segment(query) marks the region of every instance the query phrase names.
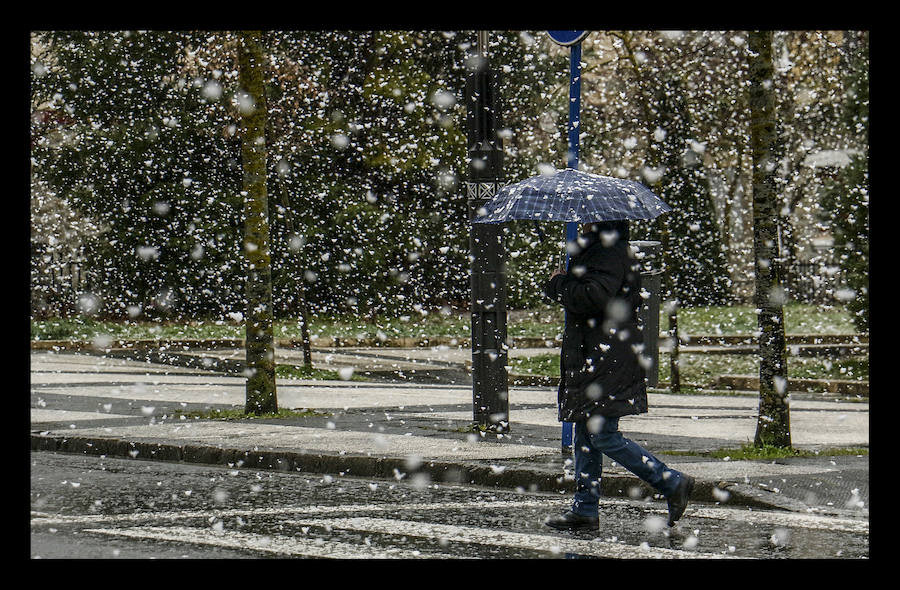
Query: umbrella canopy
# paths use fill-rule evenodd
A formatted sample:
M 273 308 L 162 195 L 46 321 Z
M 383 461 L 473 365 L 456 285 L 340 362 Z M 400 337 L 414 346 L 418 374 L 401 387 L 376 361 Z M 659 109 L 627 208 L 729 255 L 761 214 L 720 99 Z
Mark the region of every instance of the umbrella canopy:
M 672 209 L 642 184 L 629 180 L 596 175 L 568 168 L 551 174 L 542 174 L 502 188 L 478 213 L 472 223 L 501 223 L 513 220 L 526 220 L 588 223 L 602 221 L 652 219 Z

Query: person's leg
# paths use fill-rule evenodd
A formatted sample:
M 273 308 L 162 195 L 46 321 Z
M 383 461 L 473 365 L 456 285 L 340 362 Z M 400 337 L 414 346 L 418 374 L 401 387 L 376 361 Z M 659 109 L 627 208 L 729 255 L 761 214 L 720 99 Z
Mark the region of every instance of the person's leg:
M 572 511 L 580 515 L 594 517 L 598 516 L 598 505 L 600 494 L 600 484 L 602 472 L 602 454 L 600 450 L 594 448 L 585 422 L 576 422 L 574 426 L 574 437 L 573 441 L 575 462 L 574 463 L 576 488 L 573 500 Z
M 600 451 L 642 479 L 667 498 L 675 492 L 683 476 L 681 472 L 669 468 L 660 460 L 636 443 L 624 437 L 618 430 L 619 418 L 608 418 L 594 417 L 589 424 L 590 428 L 589 436 L 592 448 Z
M 600 492 L 599 486 L 602 464 L 602 454 L 592 447 L 584 422 L 574 423 L 574 434 L 573 441 L 575 457 L 575 464 L 576 490 L 571 509 L 563 514 L 550 516 L 543 522 L 548 526 L 558 530 L 599 530 L 598 503 Z

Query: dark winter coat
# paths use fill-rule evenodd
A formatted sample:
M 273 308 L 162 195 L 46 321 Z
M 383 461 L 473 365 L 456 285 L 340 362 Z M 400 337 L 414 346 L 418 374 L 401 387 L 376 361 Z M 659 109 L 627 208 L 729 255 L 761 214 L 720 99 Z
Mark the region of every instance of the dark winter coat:
M 648 412 L 645 371 L 641 365 L 639 355 L 643 347 L 643 338 L 637 323 L 637 311 L 642 303 L 640 269 L 628 245 L 626 229 L 625 236 L 606 246 L 598 233 L 589 233 L 579 238 L 583 249 L 571 258 L 568 273 L 557 275 L 545 283 L 545 295 L 565 308 L 567 315 L 561 350 L 561 377 L 558 392 L 558 415 L 560 421 L 575 422 L 586 420 L 593 415 L 617 417 Z

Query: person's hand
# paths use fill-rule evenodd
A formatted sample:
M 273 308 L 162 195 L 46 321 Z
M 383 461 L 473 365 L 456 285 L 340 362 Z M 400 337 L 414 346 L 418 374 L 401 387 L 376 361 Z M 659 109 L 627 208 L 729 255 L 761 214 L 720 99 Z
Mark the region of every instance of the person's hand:
M 550 279 L 552 280 L 552 279 L 558 275 L 563 274 L 565 274 L 563 270 L 559 268 L 557 268 L 551 275 Z

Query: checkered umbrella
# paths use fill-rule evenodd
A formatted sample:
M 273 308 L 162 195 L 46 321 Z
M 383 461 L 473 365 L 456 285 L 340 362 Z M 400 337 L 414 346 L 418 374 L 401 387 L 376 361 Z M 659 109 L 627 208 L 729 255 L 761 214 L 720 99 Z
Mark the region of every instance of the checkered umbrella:
M 591 174 L 568 168 L 551 174 L 542 174 L 504 187 L 477 213 L 473 223 L 501 223 L 513 220 L 527 220 L 588 223 L 602 221 L 652 219 L 672 209 L 643 185 L 634 181 Z

